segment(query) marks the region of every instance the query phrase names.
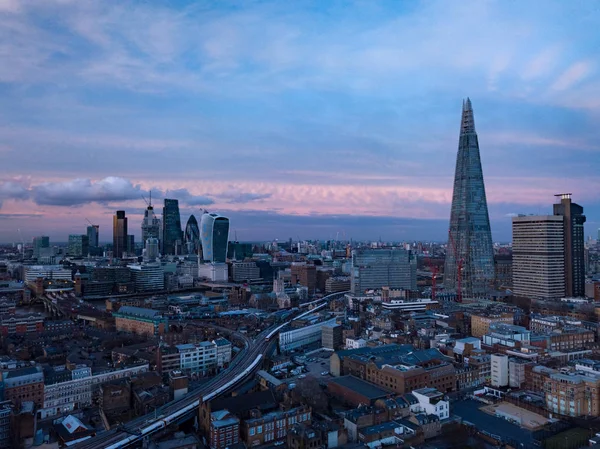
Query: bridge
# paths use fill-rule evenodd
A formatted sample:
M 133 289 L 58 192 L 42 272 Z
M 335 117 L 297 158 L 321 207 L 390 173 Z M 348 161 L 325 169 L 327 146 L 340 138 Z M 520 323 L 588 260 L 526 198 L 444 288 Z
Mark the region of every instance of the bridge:
M 199 405 L 226 393 L 241 383 L 257 370 L 273 346 L 273 337 L 293 320 L 301 318 L 325 306 L 328 301 L 346 292 L 344 292 L 326 296 L 318 300 L 321 304 L 308 311 L 304 312 L 283 324 L 272 326 L 264 330 L 251 341 L 245 336 L 235 335 L 246 340 L 246 349 L 235 358 L 226 370 L 205 384 L 196 389 L 191 391 L 184 397 L 170 402 L 151 413 L 133 420 L 123 426 L 103 432 L 94 437 L 74 445 L 74 449 L 120 449 L 134 444 L 148 437 L 155 432 L 187 419 L 197 413 Z

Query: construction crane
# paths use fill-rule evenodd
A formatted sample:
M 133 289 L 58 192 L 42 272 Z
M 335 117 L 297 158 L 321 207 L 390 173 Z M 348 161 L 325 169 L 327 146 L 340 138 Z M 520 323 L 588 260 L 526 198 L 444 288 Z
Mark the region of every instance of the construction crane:
M 452 246 L 454 252 L 454 256 L 456 264 L 457 276 L 457 302 L 462 302 L 462 284 L 461 286 L 462 278 L 462 273 L 464 260 L 463 258 L 457 259 L 458 253 L 456 243 L 454 239 L 450 230 L 449 231 L 449 242 Z
M 425 263 L 430 270 L 432 274 L 431 281 L 432 284 L 431 289 L 431 298 L 434 302 L 435 301 L 436 297 L 436 281 L 439 270 L 438 266 L 433 264 L 431 261 L 431 257 L 428 251 L 427 257 L 425 259 Z
M 88 222 L 86 223 L 89 223 L 91 226 L 95 227 L 99 226 L 94 224 L 87 218 L 84 219 Z

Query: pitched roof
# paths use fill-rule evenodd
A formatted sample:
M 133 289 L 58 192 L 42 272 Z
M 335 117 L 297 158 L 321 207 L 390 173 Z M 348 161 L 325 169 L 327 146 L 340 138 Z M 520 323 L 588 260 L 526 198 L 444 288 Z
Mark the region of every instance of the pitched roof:
M 277 402 L 271 390 L 267 390 L 254 393 L 241 395 L 228 398 L 221 398 L 211 401 L 211 410 L 219 410 L 226 409 L 235 415 L 254 409 L 261 409 L 263 410 L 276 407 Z

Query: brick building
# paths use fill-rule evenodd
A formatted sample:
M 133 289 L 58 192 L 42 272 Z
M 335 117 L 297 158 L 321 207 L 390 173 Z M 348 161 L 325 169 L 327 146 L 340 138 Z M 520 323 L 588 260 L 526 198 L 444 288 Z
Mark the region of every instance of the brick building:
M 500 323 L 513 324 L 514 320 L 514 313 L 508 312 L 485 312 L 471 315 L 471 334 L 473 337 L 480 338 L 489 332 L 490 325 L 493 323 Z
M 312 418 L 312 413 L 310 407 L 304 406 L 301 406 L 287 410 L 278 410 L 263 415 L 258 411 L 253 412 L 254 417 L 245 420 L 241 427 L 242 437 L 247 446 L 258 446 L 269 443 L 278 441 L 287 440 L 288 429 L 297 424 L 305 424 L 310 425 Z
M 37 407 L 42 407 L 44 403 L 44 376 L 42 368 L 38 366 L 33 366 L 11 371 L 6 371 L 2 373 L 2 380 L 4 384 L 4 399 L 13 401 L 18 406 L 24 402 L 30 401 L 35 403 Z
M 347 404 L 355 406 L 364 405 L 373 405 L 379 399 L 385 398 L 392 395 L 391 391 L 382 388 L 353 376 L 349 375 L 332 379 L 327 386 L 328 391 L 332 396 L 337 398 Z
M 4 315 L 0 316 L 0 334 L 5 336 L 8 335 L 24 335 L 29 333 L 42 332 L 44 329 L 44 317 L 38 313 L 28 313 L 30 314 L 16 315 Z
M 312 264 L 300 263 L 292 263 L 291 268 L 291 281 L 292 285 L 300 284 L 301 285 L 308 288 L 309 294 L 314 294 L 316 290 L 317 274 L 316 266 Z
M 129 306 L 121 306 L 117 312 L 112 312 L 115 318 L 116 330 L 130 332 L 139 335 L 147 336 L 162 335 L 167 332 L 168 322 L 167 318 L 163 317 L 162 313 L 156 310 Z
M 224 449 L 238 443 L 240 439 L 240 419 L 226 410 L 211 412 L 210 419 L 209 444 L 211 449 Z

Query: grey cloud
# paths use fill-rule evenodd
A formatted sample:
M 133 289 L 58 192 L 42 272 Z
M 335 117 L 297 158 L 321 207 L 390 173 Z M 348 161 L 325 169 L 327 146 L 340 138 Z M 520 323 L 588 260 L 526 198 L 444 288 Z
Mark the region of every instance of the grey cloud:
M 140 198 L 144 192 L 139 185 L 133 185 L 129 180 L 118 177 L 109 177 L 94 182 L 89 179 L 76 179 L 69 181 L 52 183 L 48 182 L 31 187 L 31 194 L 34 201 L 38 204 L 42 205 L 65 206 L 77 206 L 92 202 L 102 202 L 125 201 Z
M 235 191 L 230 191 L 217 195 L 231 204 L 235 204 L 246 203 L 254 201 L 258 201 L 270 198 L 273 195 L 269 193 L 260 194 L 260 193 L 243 192 Z
M 165 198 L 173 198 L 177 199 L 181 202 L 186 204 L 190 206 L 209 205 L 214 203 L 214 200 L 208 196 L 204 195 L 196 195 L 192 194 L 186 189 L 175 189 L 173 190 L 168 190 L 164 193 Z
M 25 186 L 17 182 L 11 181 L 7 181 L 0 184 L 0 207 L 1 209 L 4 200 L 10 199 L 23 200 L 29 198 L 29 192 Z

